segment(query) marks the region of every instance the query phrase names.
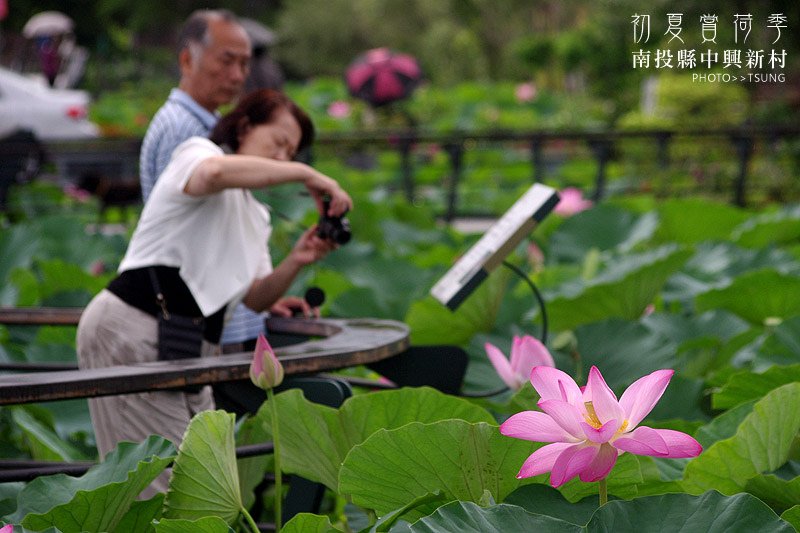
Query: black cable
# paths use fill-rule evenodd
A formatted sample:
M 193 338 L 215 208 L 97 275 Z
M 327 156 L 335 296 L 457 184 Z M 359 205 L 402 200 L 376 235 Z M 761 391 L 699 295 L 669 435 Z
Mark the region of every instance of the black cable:
M 542 344 L 546 344 L 548 333 L 548 322 L 544 300 L 540 292 L 527 274 L 518 267 L 504 260 L 502 264 L 513 271 L 527 283 L 531 289 L 538 303 L 541 310 L 542 320 L 542 330 L 540 340 Z
M 542 344 L 546 344 L 548 332 L 548 323 L 544 300 L 540 292 L 527 274 L 518 267 L 505 260 L 501 263 L 511 270 L 525 281 L 531 289 L 538 303 L 541 310 L 542 320 L 542 331 L 540 340 Z M 499 389 L 487 392 L 473 393 L 462 393 L 462 396 L 473 398 L 482 398 L 491 397 L 506 392 L 509 388 L 507 385 Z

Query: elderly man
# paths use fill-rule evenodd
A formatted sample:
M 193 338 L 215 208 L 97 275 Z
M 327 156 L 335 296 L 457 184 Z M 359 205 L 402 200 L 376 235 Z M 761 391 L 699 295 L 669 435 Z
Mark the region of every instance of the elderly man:
M 178 56 L 181 75 L 178 87 L 172 90 L 167 101 L 155 115 L 145 135 L 140 156 L 140 176 L 143 196 L 146 201 L 158 177 L 167 165 L 175 146 L 192 136 L 207 136 L 218 120 L 217 109 L 238 97 L 248 75 L 251 53 L 250 40 L 233 13 L 225 10 L 200 10 L 194 12 L 185 23 L 180 34 L 178 46 Z
M 196 10 L 186 21 L 180 33 L 178 45 L 178 57 L 181 75 L 178 87 L 173 88 L 166 103 L 159 109 L 150 124 L 144 138 L 140 155 L 140 179 L 143 198 L 147 200 L 157 179 L 169 162 L 173 151 L 179 144 L 193 136 L 207 136 L 218 120 L 218 108 L 235 100 L 240 94 L 248 76 L 251 58 L 251 43 L 245 30 L 231 11 L 221 10 Z M 264 317 L 240 304 L 235 309 L 223 332 L 221 341 L 225 352 L 238 352 L 252 349 L 259 334 L 264 332 Z M 288 317 L 297 309 L 307 315 L 312 312 L 309 306 L 302 298 L 288 297 L 276 303 L 270 312 Z

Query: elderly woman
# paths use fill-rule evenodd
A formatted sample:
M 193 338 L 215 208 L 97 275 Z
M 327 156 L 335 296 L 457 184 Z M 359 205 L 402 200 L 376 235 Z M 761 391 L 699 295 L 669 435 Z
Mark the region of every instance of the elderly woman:
M 91 301 L 82 315 L 77 334 L 77 350 L 81 369 L 156 361 L 159 353 L 157 318 L 164 305 L 169 313 L 203 318 L 201 356 L 218 354 L 218 343 L 227 311 L 240 301 L 256 312 L 266 310 L 281 298 L 301 269 L 325 256 L 337 245 L 318 236 L 313 227 L 304 233 L 284 260 L 273 269 L 267 244 L 271 229 L 269 211 L 252 196 L 250 190 L 302 182 L 321 210 L 324 198 L 330 200 L 327 215 L 340 216 L 352 207 L 351 198 L 336 182 L 305 164 L 293 161 L 294 156 L 312 141 L 313 127 L 308 116 L 283 94 L 264 89 L 245 96 L 235 109 L 221 119 L 209 138 L 194 137 L 179 145 L 147 201 L 115 279 Z M 178 444 L 193 414 L 215 407 L 210 387 L 203 387 L 199 392 L 169 391 L 103 397 L 90 400 L 90 410 L 101 458 L 121 440 L 140 441 L 152 434 L 159 434 Z M 154 488 L 163 491 L 167 479 L 163 477 Z M 164 301 L 156 300 L 160 291 Z

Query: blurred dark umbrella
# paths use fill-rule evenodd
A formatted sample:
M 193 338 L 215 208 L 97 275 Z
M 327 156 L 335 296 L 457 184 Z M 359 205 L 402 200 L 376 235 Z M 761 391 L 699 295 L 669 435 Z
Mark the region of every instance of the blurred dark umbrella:
M 393 52 L 387 48 L 377 48 L 368 51 L 356 58 L 348 67 L 345 73 L 345 80 L 350 94 L 377 107 L 405 98 L 410 95 L 422 79 L 422 72 L 416 60 L 410 55 Z

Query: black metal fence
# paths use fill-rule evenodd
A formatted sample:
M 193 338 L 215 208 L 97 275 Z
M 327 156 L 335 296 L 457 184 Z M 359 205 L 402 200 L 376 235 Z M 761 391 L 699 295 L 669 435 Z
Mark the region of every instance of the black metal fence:
M 740 128 L 733 129 L 684 130 L 592 131 L 563 130 L 559 131 L 471 132 L 429 133 L 414 131 L 390 131 L 320 135 L 313 153 L 306 155 L 307 160 L 317 161 L 356 150 L 389 151 L 398 155 L 395 186 L 411 202 L 417 197 L 419 184 L 417 176 L 425 163 L 417 154 L 426 147 L 437 146 L 447 157 L 447 166 L 438 185 L 443 207 L 442 217 L 448 221 L 466 213 L 460 197 L 469 173 L 467 162 L 479 151 L 488 148 L 526 152 L 530 182 L 542 182 L 548 179 L 554 153 L 558 152 L 562 161 L 576 156 L 593 161 L 592 176 L 583 176 L 591 186 L 591 199 L 601 200 L 609 193 L 609 165 L 634 161 L 638 157 L 647 159 L 651 169 L 662 171 L 676 165 L 674 151 L 683 154 L 690 146 L 699 165 L 709 161 L 724 161 L 727 173 L 723 184 L 716 183 L 717 190 L 737 206 L 748 206 L 750 193 L 764 185 L 753 179 L 751 168 L 754 158 L 761 156 L 772 160 L 789 182 L 795 181 L 800 167 L 800 128 Z M 44 144 L 44 158 L 51 163 L 58 180 L 78 182 L 81 176 L 90 173 L 121 181 L 135 179 L 138 171 L 138 157 L 141 141 L 132 137 L 86 141 L 52 142 Z M 30 158 L 30 146 L 17 140 L 0 141 L 0 168 L 12 168 L 20 158 Z M 9 187 L 19 179 L 4 174 L 0 186 L 0 199 Z

